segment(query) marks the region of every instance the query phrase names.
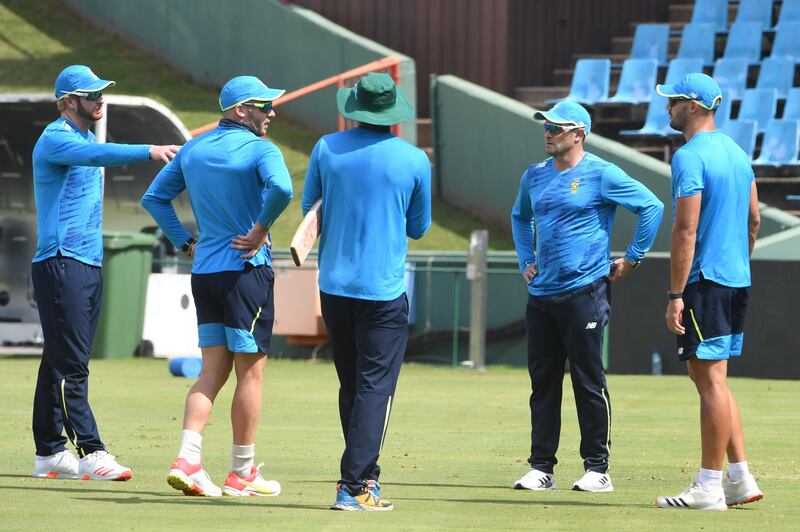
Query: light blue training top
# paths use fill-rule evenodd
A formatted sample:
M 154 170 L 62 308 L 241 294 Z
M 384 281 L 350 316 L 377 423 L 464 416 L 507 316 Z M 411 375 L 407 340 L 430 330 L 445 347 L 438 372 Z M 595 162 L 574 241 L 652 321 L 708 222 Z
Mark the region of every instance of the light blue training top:
M 528 285 L 529 293 L 536 296 L 551 295 L 578 289 L 610 273 L 610 239 L 617 206 L 621 205 L 639 216 L 634 236 L 624 256 L 633 261 L 641 260 L 653 244 L 663 215 L 663 203 L 649 190 L 618 167 L 590 153 L 586 154 L 576 166 L 562 172 L 555 167 L 553 157 L 532 165 L 523 174 L 511 218 L 512 232 L 521 271 L 525 271 L 527 264 L 536 264 L 538 272 Z
M 749 247 L 749 207 L 752 183 L 755 178 L 748 156 L 730 137 L 719 131 L 698 132 L 674 154 L 672 162 L 672 177 L 673 215 L 678 198 L 702 194 L 694 257 L 687 283 L 697 282 L 701 273 L 707 279 L 729 287 L 746 287 L 751 285 Z
M 407 237 L 419 240 L 427 231 L 431 222 L 431 172 L 429 160 L 424 152 L 390 133 L 358 128 L 323 136 L 312 150 L 301 204 L 305 215 L 318 198 L 322 197 L 322 230 L 319 247 L 319 288 L 327 294 L 367 300 L 386 301 L 396 299 L 405 291 L 404 274 L 408 243 Z
M 142 198 L 141 202 L 174 245 L 180 248 L 191 236 L 178 219 L 171 201 L 186 189 L 200 233 L 193 262 L 192 273 L 200 274 L 243 270 L 246 262 L 256 266 L 271 265 L 270 249 L 265 244 L 254 257 L 245 260 L 239 256 L 246 252 L 231 248 L 232 239 L 239 235 L 246 235 L 257 221 L 269 228 L 288 205 L 292 197 L 292 183 L 281 152 L 271 141 L 260 138 L 245 126 L 223 119 L 215 129 L 187 142 L 172 161 L 163 168 Z
M 34 194 L 37 211 L 38 243 L 33 262 L 39 262 L 59 254 L 93 266 L 102 266 L 103 252 L 102 225 L 103 205 L 103 177 L 100 167 L 124 165 L 149 160 L 150 145 L 131 145 L 107 143 L 98 144 L 92 131 L 82 131 L 72 122 L 64 118 L 59 118 L 47 126 L 39 138 L 33 150 L 33 170 Z

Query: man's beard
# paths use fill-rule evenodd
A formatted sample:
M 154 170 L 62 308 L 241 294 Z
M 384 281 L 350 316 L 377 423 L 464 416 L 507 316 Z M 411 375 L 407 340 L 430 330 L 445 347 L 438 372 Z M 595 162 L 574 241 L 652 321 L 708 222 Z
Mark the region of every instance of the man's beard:
M 77 107 L 77 115 L 81 118 L 90 121 L 97 121 L 102 117 L 101 110 L 96 111 L 98 116 L 95 116 L 94 104 L 91 109 L 92 110 L 87 110 L 82 103 L 79 102 L 79 104 Z

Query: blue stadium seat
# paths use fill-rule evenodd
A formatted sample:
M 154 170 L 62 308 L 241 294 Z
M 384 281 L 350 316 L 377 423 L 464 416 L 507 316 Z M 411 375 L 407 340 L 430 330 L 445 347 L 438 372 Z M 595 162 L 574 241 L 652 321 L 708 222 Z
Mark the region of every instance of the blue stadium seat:
M 759 157 L 754 161 L 755 165 L 773 166 L 800 165 L 798 158 L 798 145 L 800 145 L 800 121 L 794 120 L 770 120 L 767 125 Z
M 659 65 L 666 65 L 668 52 L 668 42 L 670 29 L 668 24 L 638 24 L 636 29 L 632 47 L 631 58 L 644 59 L 656 59 Z
M 627 136 L 654 136 L 663 137 L 673 135 L 680 135 L 680 133 L 669 126 L 669 114 L 666 107 L 667 102 L 666 98 L 657 94 L 654 89 L 649 103 L 644 126 L 640 129 L 636 130 L 624 130 L 620 131 L 620 135 Z
M 757 134 L 755 121 L 751 120 L 728 120 L 722 127 L 718 127 L 718 129 L 733 139 L 747 154 L 752 161 L 755 148 Z
M 795 63 L 791 59 L 780 57 L 770 57 L 762 61 L 756 85 L 756 88 L 773 88 L 777 90 L 779 98 L 786 98 L 788 91 L 792 87 L 795 75 Z
M 696 0 L 690 23 L 708 23 L 712 24 L 717 32 L 724 32 L 727 30 L 728 8 L 728 0 Z
M 704 24 L 694 23 L 684 26 L 678 51 L 676 57 L 681 58 L 701 58 L 706 66 L 713 64 L 716 45 L 716 35 L 713 24 Z
M 723 55 L 723 57 L 730 58 L 743 58 L 748 60 L 752 64 L 760 63 L 762 46 L 762 29 L 759 23 L 753 22 L 740 22 L 733 25 L 730 30 Z
M 735 100 L 740 100 L 742 97 L 747 84 L 749 61 L 742 58 L 721 58 L 716 61 L 713 72 L 713 77 L 722 89 L 727 89 L 729 93 L 729 97 Z
M 723 88 L 722 91 L 722 101 L 719 107 L 716 109 L 714 117 L 715 121 L 715 126 L 718 128 L 724 127 L 727 122 L 731 119 L 731 110 L 733 98 L 730 96 L 730 92 Z
M 656 83 L 656 79 L 658 68 L 658 62 L 654 59 L 626 59 L 623 65 L 616 94 L 612 97 L 603 101 L 614 103 L 646 103 L 650 101 Z
M 800 21 L 789 21 L 780 24 L 776 30 L 775 40 L 772 48 L 771 57 L 785 57 L 791 59 L 796 63 L 800 62 Z
M 740 0 L 736 17 L 735 23 L 742 22 L 758 22 L 764 31 L 772 27 L 773 0 Z
M 670 61 L 667 71 L 664 83 L 669 84 L 676 83 L 687 74 L 692 73 L 703 72 L 703 63 L 702 59 L 696 58 L 675 58 Z
M 800 120 L 800 88 L 793 88 L 788 93 L 783 114 L 783 119 L 795 119 Z
M 756 120 L 758 133 L 765 132 L 767 122 L 775 117 L 777 108 L 778 93 L 776 89 L 753 88 L 745 91 L 738 117 L 739 120 L 746 119 Z
M 569 94 L 565 99 L 590 105 L 607 98 L 609 94 L 611 63 L 610 59 L 579 59 L 576 63 Z M 561 100 L 548 100 L 548 103 L 556 102 Z
M 654 91 L 649 102 L 644 126 L 638 130 L 623 130 L 619 134 L 629 136 L 659 136 L 680 135 L 680 133 L 669 126 L 669 114 L 666 108 L 667 99 Z M 688 73 L 697 72 L 702 72 L 703 64 L 702 58 L 677 58 L 670 61 L 666 74 L 665 83 L 675 83 Z
M 782 0 L 778 21 L 775 28 L 779 27 L 785 23 L 800 21 L 800 0 Z

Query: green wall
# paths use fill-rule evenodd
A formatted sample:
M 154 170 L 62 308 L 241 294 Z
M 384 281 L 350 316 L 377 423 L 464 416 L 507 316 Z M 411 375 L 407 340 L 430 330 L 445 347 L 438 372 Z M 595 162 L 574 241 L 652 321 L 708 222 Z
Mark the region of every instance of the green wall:
M 523 171 L 532 163 L 546 158 L 541 127 L 532 118 L 534 109 L 517 101 L 453 76 L 446 75 L 433 78 L 431 90 L 436 166 L 435 189 L 444 200 L 474 213 L 491 223 L 510 229 L 510 214 Z M 665 204 L 665 214 L 652 251 L 669 251 L 671 197 L 669 165 L 621 144 L 590 133 L 586 141 L 587 150 L 616 164 L 645 185 Z M 767 236 L 800 224 L 800 219 L 775 209 L 763 206 L 761 236 Z M 621 207 L 617 213 L 611 245 L 613 250 L 625 250 L 634 232 L 636 217 Z
M 242 74 L 256 75 L 269 85 L 291 91 L 383 57 L 392 56 L 400 60 L 401 83 L 412 104 L 416 105 L 416 67 L 412 59 L 355 34 L 306 9 L 268 0 L 63 0 L 95 24 L 107 25 L 198 81 L 219 88 L 230 78 Z M 334 86 L 281 107 L 282 113 L 318 131 L 325 132 L 338 128 Z M 403 137 L 410 142 L 416 143 L 416 127 L 413 119 L 403 124 Z

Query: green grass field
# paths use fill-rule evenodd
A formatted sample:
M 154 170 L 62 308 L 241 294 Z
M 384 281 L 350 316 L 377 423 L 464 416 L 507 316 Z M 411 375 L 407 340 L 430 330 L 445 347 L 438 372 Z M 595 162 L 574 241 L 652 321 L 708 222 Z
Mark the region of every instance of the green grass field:
M 90 65 L 100 76 L 118 82 L 111 92 L 151 97 L 167 106 L 191 129 L 219 120 L 218 90 L 192 83 L 188 78 L 157 58 L 139 50 L 110 33 L 101 30 L 78 18 L 62 4 L 54 0 L 0 0 L 0 93 L 17 92 L 52 92 L 55 77 L 66 66 L 77 63 Z M 270 136 L 281 148 L 293 180 L 295 198 L 272 229 L 273 245 L 288 248 L 293 234 L 301 219 L 300 202 L 309 155 L 320 133 L 299 126 L 282 117 L 278 108 L 278 117 L 270 126 Z M 433 207 L 434 222 L 427 236 L 419 241 L 410 241 L 410 250 L 467 250 L 471 230 L 482 228 L 491 229 L 490 248 L 495 249 L 514 249 L 509 233 L 487 225 L 465 211 L 436 200 Z M 509 212 L 514 199 L 509 197 Z
M 166 485 L 165 476 L 178 447 L 184 396 L 192 381 L 169 376 L 165 360 L 101 360 L 92 362 L 91 399 L 103 437 L 111 452 L 134 470 L 133 480 L 123 483 L 32 479 L 34 451 L 30 431 L 31 406 L 38 360 L 30 358 L 0 358 L 0 404 L 4 405 L 0 418 L 0 491 L 2 499 L 1 529 L 114 530 L 319 529 L 512 529 L 605 530 L 792 529 L 800 518 L 795 496 L 800 476 L 798 439 L 800 382 L 735 379 L 731 384 L 740 401 L 747 433 L 750 462 L 765 495 L 764 501 L 723 513 L 658 510 L 652 505 L 656 496 L 682 491 L 696 471 L 699 449 L 697 398 L 686 377 L 610 376 L 613 407 L 612 475 L 616 490 L 607 494 L 572 493 L 569 488 L 582 472 L 578 455 L 577 422 L 569 383 L 565 389 L 560 464 L 556 467 L 558 490 L 540 493 L 513 490 L 508 486 L 526 471 L 529 441 L 528 378 L 526 370 L 492 367 L 483 374 L 444 367 L 411 364 L 403 367 L 393 415 L 381 462 L 383 494 L 396 504 L 391 513 L 351 513 L 330 511 L 342 445 L 337 412 L 337 382 L 331 363 L 277 360 L 266 365 L 264 409 L 257 439 L 257 458 L 266 462 L 265 471 L 284 485 L 279 498 L 219 499 L 186 498 Z M 233 385 L 230 381 L 220 396 L 204 439 L 204 463 L 214 478 L 221 482 L 229 466 L 230 426 L 228 412 Z

